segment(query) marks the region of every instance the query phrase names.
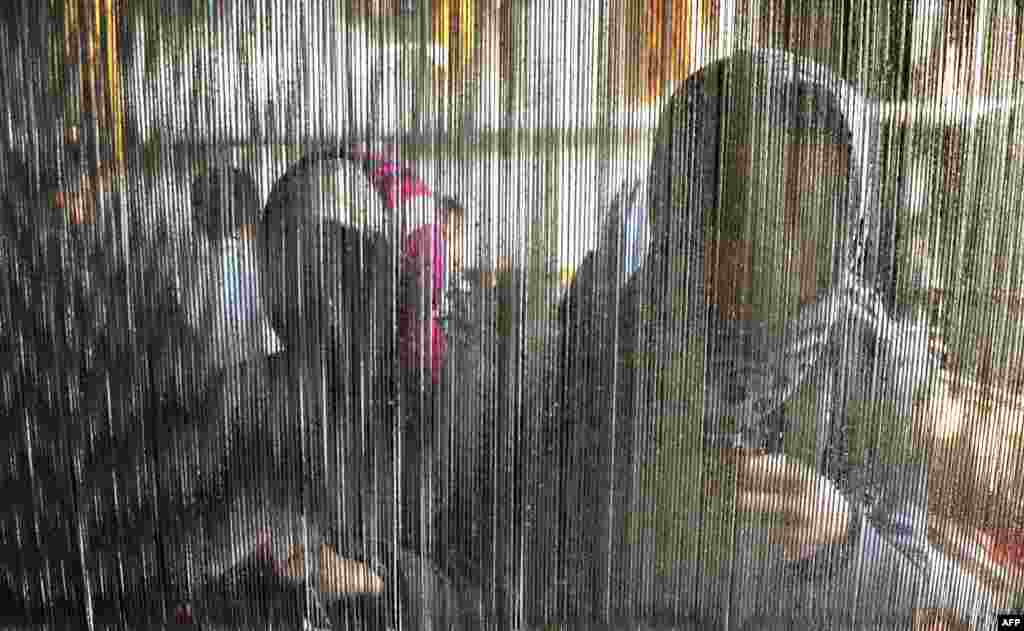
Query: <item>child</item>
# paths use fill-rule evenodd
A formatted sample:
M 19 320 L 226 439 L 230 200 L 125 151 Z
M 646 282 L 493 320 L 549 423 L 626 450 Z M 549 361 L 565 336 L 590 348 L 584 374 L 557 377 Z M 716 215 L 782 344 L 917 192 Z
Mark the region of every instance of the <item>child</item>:
M 417 373 L 428 368 L 433 386 L 439 385 L 447 351 L 447 337 L 442 323 L 446 290 L 449 284 L 450 272 L 460 272 L 463 266 L 464 209 L 454 198 L 435 194 L 415 173 L 412 168 L 381 154 L 357 150 L 352 155 L 362 160 L 370 180 L 382 199 L 387 210 L 400 213 L 397 225 L 411 227 L 403 233 L 401 266 L 400 273 L 403 285 L 399 299 L 399 358 L 408 379 L 418 383 Z
M 623 285 L 638 271 L 647 255 L 651 240 L 648 211 L 646 177 L 625 183 L 613 200 L 605 221 L 605 227 L 602 233 L 604 247 L 617 247 L 622 266 L 621 273 L 621 281 Z
M 261 208 L 255 182 L 247 173 L 232 167 L 216 167 L 197 177 L 192 184 L 192 208 L 194 225 L 206 238 L 209 247 L 207 260 L 202 264 L 186 299 L 190 319 L 197 334 L 205 340 L 207 368 L 216 371 L 249 360 L 273 354 L 281 350 L 280 341 L 263 315 L 255 254 L 256 224 L 260 221 Z
M 465 213 L 454 199 L 438 198 L 436 223 L 427 224 L 415 229 L 404 241 L 401 275 L 405 286 L 399 312 L 399 329 L 400 355 L 403 368 L 413 374 L 424 366 L 429 358 L 431 381 L 435 386 L 440 383 L 442 371 L 447 353 L 447 336 L 442 324 L 445 290 L 448 284 L 450 256 L 453 269 L 462 269 L 461 246 Z M 429 351 L 425 348 L 429 339 Z

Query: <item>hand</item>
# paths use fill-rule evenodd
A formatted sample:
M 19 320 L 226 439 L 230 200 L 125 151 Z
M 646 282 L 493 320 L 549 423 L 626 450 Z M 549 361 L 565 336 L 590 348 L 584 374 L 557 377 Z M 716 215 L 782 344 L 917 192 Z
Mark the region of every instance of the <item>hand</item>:
M 324 593 L 343 594 L 378 594 L 383 592 L 385 587 L 383 579 L 375 574 L 365 562 L 339 557 L 332 546 L 321 546 L 319 563 L 320 591 Z M 291 546 L 289 557 L 283 565 L 282 575 L 295 579 L 305 578 L 305 557 L 303 545 Z
M 958 631 L 970 628 L 960 620 L 957 614 L 954 610 L 944 609 L 917 609 L 914 614 L 914 631 Z
M 740 510 L 780 515 L 783 524 L 772 528 L 769 535 L 772 541 L 783 544 L 786 560 L 806 559 L 813 555 L 819 546 L 839 543 L 845 538 L 851 514 L 849 503 L 829 480 L 804 464 L 779 454 L 772 454 L 741 458 L 738 467 L 738 506 Z

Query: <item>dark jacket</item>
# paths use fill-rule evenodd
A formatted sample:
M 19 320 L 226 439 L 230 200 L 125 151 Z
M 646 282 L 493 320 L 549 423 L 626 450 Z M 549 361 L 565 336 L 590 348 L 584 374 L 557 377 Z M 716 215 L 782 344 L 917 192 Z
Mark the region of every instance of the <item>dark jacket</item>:
M 643 268 L 621 289 L 618 284 L 616 257 L 595 252 L 586 275 L 592 284 L 573 289 L 575 309 L 568 316 L 561 391 L 540 444 L 551 467 L 560 472 L 547 511 L 534 516 L 539 557 L 552 559 L 552 574 L 540 581 L 539 602 L 573 605 L 565 614 L 603 620 L 640 617 L 694 619 L 712 628 L 738 628 L 754 620 L 793 619 L 812 628 L 830 619 L 907 629 L 915 607 L 926 606 L 929 571 L 925 507 L 927 486 L 922 454 L 909 448 L 911 408 L 932 366 L 919 325 L 888 321 L 903 341 L 897 346 L 876 327 L 855 319 L 842 320 L 818 348 L 820 357 L 779 407 L 743 435 L 761 446 L 784 451 L 826 475 L 851 503 L 852 515 L 845 541 L 820 550 L 808 561 L 784 563 L 778 551 L 759 543 L 765 532 L 750 521 L 734 520 L 729 473 L 714 456 L 721 437 L 733 429 L 714 411 L 717 386 L 710 338 L 723 339 L 704 302 L 703 213 L 716 206 L 721 124 L 733 79 L 769 89 L 770 112 L 788 112 L 800 91 L 815 93 L 836 138 L 852 147 L 847 220 L 855 237 L 840 250 L 856 273 L 892 314 L 890 238 L 893 218 L 879 208 L 877 129 L 870 105 L 829 72 L 774 51 L 754 51 L 712 64 L 684 82 L 660 117 L 649 181 L 653 244 Z M 904 449 L 895 456 L 855 445 L 876 418 Z M 809 452 L 792 452 L 796 435 L 820 436 Z M 865 255 L 853 258 L 861 239 Z

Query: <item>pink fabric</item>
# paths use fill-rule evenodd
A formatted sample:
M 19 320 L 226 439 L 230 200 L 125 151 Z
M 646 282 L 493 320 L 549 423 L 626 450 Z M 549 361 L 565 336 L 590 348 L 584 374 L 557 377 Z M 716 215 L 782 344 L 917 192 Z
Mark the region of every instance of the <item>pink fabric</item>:
M 401 271 L 404 278 L 414 283 L 421 292 L 429 292 L 431 303 L 431 317 L 420 322 L 412 304 L 404 304 L 399 307 L 399 354 L 403 367 L 411 371 L 418 370 L 426 358 L 425 341 L 430 340 L 430 368 L 433 383 L 438 384 L 447 353 L 447 339 L 439 318 L 446 267 L 446 246 L 439 224 L 428 224 L 415 229 L 405 238 Z M 381 153 L 370 152 L 358 147 L 352 151 L 352 156 L 366 161 L 370 182 L 383 198 L 388 209 L 395 210 L 400 202 L 422 196 L 432 196 L 433 192 L 409 167 Z M 432 269 L 432 278 L 425 275 L 428 269 Z
M 982 530 L 988 552 L 994 561 L 1008 568 L 1024 571 L 1024 529 L 1016 528 L 990 528 Z
M 411 169 L 381 154 L 368 153 L 363 155 L 371 164 L 370 180 L 372 184 L 384 199 L 387 208 L 394 210 L 401 201 L 423 196 L 430 196 L 434 193 L 423 181 L 419 179 Z
M 186 604 L 178 607 L 175 612 L 175 624 L 180 625 L 190 625 L 194 624 L 194 615 L 191 606 Z
M 414 283 L 418 291 L 429 292 L 431 303 L 431 314 L 426 322 L 419 320 L 412 304 L 402 304 L 399 311 L 399 328 L 400 358 L 404 367 L 409 370 L 417 370 L 426 358 L 424 344 L 429 338 L 432 382 L 439 383 L 447 352 L 447 339 L 439 318 L 446 267 L 446 244 L 439 225 L 429 224 L 416 229 L 406 238 L 403 252 L 402 271 L 403 277 Z M 432 278 L 426 274 L 432 270 Z

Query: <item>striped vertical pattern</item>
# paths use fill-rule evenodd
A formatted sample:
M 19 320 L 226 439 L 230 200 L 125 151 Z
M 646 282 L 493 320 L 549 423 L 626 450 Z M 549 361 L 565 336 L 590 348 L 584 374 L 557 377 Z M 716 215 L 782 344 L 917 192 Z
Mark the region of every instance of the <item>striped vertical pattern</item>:
M 713 31 L 714 0 L 640 0 L 624 2 L 628 35 L 627 59 L 635 66 L 635 73 L 630 76 L 627 91 L 627 101 L 631 103 L 650 103 L 665 95 L 666 88 L 684 78 L 697 67 L 699 56 L 699 38 Z
M 450 84 L 453 88 L 462 81 L 472 62 L 475 46 L 477 7 L 478 0 L 433 0 L 434 38 L 446 53 L 446 75 Z
M 119 37 L 123 8 L 120 0 L 65 0 L 65 63 L 69 65 L 81 63 L 83 106 L 97 120 L 101 136 L 109 137 L 115 163 L 120 165 L 125 157 L 123 73 L 123 61 L 120 56 Z

